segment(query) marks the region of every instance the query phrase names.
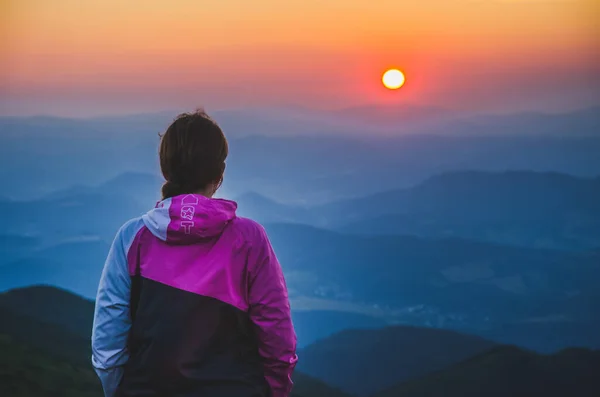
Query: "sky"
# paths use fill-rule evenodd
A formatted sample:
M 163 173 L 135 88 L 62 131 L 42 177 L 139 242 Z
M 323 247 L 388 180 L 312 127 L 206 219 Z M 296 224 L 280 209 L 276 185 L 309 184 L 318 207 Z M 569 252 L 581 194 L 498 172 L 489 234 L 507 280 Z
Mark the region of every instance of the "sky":
M 600 104 L 600 0 L 282 0 L 221 0 L 215 1 L 167 0 L 0 0 L 0 115 L 47 114 L 69 116 L 148 112 L 204 106 L 210 109 L 286 106 L 321 109 L 332 109 L 370 104 L 416 104 L 477 111 L 566 111 Z M 381 74 L 390 66 L 402 69 L 407 83 L 398 91 L 388 91 L 381 84 Z

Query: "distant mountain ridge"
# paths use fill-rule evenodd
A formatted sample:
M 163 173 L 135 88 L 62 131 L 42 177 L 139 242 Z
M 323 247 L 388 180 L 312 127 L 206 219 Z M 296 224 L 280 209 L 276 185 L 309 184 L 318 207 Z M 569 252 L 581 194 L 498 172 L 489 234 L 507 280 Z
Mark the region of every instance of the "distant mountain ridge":
M 459 334 L 451 331 L 411 327 L 390 327 L 376 330 L 347 330 L 315 343 L 302 350 L 298 355 L 302 358 L 297 365 L 299 369 L 347 392 L 365 396 L 392 386 L 393 379 L 397 382 L 421 376 L 427 373 L 441 369 L 492 348 L 494 343 L 479 337 Z
M 4 235 L 35 237 L 44 246 L 56 244 L 70 239 L 91 236 L 97 236 L 107 241 L 112 241 L 116 232 L 127 220 L 141 215 L 154 206 L 156 202 L 149 195 L 142 195 L 138 198 L 120 191 L 109 194 L 86 190 L 75 194 L 60 192 L 53 198 L 25 201 L 12 201 L 0 203 L 0 217 L 4 222 Z M 148 202 L 144 205 L 141 201 Z
M 440 396 L 453 397 L 503 397 L 507 396 L 522 397 L 540 396 L 549 397 L 595 397 L 600 395 L 600 379 L 597 375 L 600 370 L 600 350 L 567 349 L 553 355 L 544 356 L 510 346 L 500 346 L 443 370 L 401 383 L 372 397 L 436 397 Z
M 365 208 L 374 208 L 372 215 L 352 213 L 359 219 L 342 227 L 343 230 L 361 233 L 406 233 L 429 237 L 452 236 L 501 242 L 506 244 L 571 249 L 594 249 L 600 246 L 600 177 L 585 179 L 554 173 L 508 172 L 497 174 L 476 172 L 459 172 L 434 177 L 410 190 L 392 192 L 357 201 L 336 204 L 337 211 Z
M 417 119 L 419 123 L 437 119 L 441 113 L 444 119 L 449 111 L 403 105 L 398 108 L 362 106 L 357 109 L 342 110 L 340 116 L 326 112 L 295 111 L 286 112 L 274 111 L 260 112 L 252 110 L 216 112 L 215 117 L 223 126 L 230 142 L 231 155 L 228 160 L 226 187 L 232 197 L 254 189 L 283 202 L 325 202 L 346 198 L 369 191 L 378 192 L 410 186 L 436 174 L 463 169 L 494 171 L 517 169 L 559 172 L 582 176 L 600 174 L 598 123 L 593 109 L 554 115 L 509 114 L 496 116 L 466 117 L 454 122 L 454 111 L 450 111 L 451 120 L 437 121 L 437 126 L 415 128 L 407 120 Z M 83 119 L 37 118 L 0 118 L 0 135 L 3 139 L 0 155 L 0 184 L 9 188 L 3 195 L 12 199 L 37 198 L 74 185 L 96 185 L 123 172 L 158 172 L 157 161 L 158 132 L 163 132 L 176 111 L 170 117 L 166 114 Z M 363 111 L 369 121 L 359 123 L 351 117 L 359 116 Z M 7 170 L 19 170 L 18 175 Z
M 45 196 L 44 200 L 57 200 L 66 199 L 73 196 L 89 195 L 120 196 L 125 196 L 139 201 L 143 203 L 150 203 L 160 200 L 160 188 L 163 182 L 162 178 L 153 174 L 137 172 L 125 172 L 96 186 L 82 185 L 77 185 L 70 188 L 56 191 Z
M 556 173 L 541 173 L 526 171 L 509 171 L 501 173 L 492 173 L 477 171 L 461 171 L 435 176 L 412 188 L 389 191 L 360 198 L 338 201 L 320 206 L 287 206 L 273 203 L 269 199 L 253 194 L 248 201 L 244 195 L 240 199 L 239 207 L 258 220 L 265 222 L 277 222 L 282 220 L 319 226 L 354 234 L 372 235 L 399 234 L 414 235 L 430 238 L 454 237 L 523 246 L 569 249 L 595 249 L 600 247 L 600 178 L 582 178 Z
M 374 329 L 383 328 L 390 325 L 385 320 L 369 315 L 351 312 L 346 312 L 330 310 L 307 310 L 303 311 L 294 309 L 292 311 L 292 317 L 298 340 L 298 348 L 301 349 L 316 342 L 348 329 Z
M 355 234 L 379 235 L 384 234 L 406 234 L 432 238 L 454 237 L 545 248 L 582 249 L 596 249 L 600 246 L 600 177 L 582 178 L 562 174 L 525 171 L 510 171 L 499 173 L 476 171 L 462 171 L 437 175 L 409 189 L 401 189 L 320 205 L 313 203 L 290 205 L 272 200 L 263 195 L 251 192 L 238 196 L 239 214 L 267 223 L 302 223 Z M 6 201 L 0 204 L 0 216 L 8 222 L 4 234 L 50 237 L 53 231 L 39 222 L 53 219 L 64 228 L 73 224 L 72 234 L 76 236 L 93 232 L 101 232 L 106 240 L 125 221 L 148 210 L 160 197 L 161 178 L 150 174 L 126 173 L 95 186 L 80 186 L 55 192 L 42 200 L 28 201 Z M 96 216 L 100 212 L 106 215 L 102 218 Z M 75 217 L 83 221 L 74 224 Z
M 1 269 L 0 286 L 0 291 L 38 284 L 45 284 L 64 288 L 83 295 L 92 296 L 96 291 L 104 263 L 110 246 L 107 242 L 100 240 L 90 241 L 72 242 L 60 244 L 41 250 L 35 251 L 15 261 L 3 265 Z
M 543 137 L 564 135 L 568 133 L 572 136 L 598 136 L 600 132 L 600 105 L 576 110 L 569 112 L 552 113 L 546 112 L 525 112 L 508 115 L 504 114 L 492 114 L 475 116 L 463 119 L 460 123 L 445 128 L 455 133 L 459 130 L 462 135 L 475 134 L 480 135 L 484 134 L 491 135 L 519 135 Z
M 600 273 L 600 262 L 596 253 L 574 253 L 552 250 L 515 247 L 456 239 L 429 240 L 410 236 L 352 236 L 301 225 L 279 224 L 266 224 L 266 228 L 285 271 L 288 284 L 293 291 L 292 300 L 298 295 L 338 302 L 371 304 L 371 313 L 386 316 L 388 321 L 464 330 L 482 335 L 503 323 L 519 323 L 535 317 L 542 317 L 562 313 L 568 321 L 579 325 L 579 330 L 600 329 L 592 314 L 600 306 L 600 297 L 593 282 Z M 544 350 L 561 349 L 560 337 L 539 340 L 540 344 L 546 343 Z M 505 343 L 521 344 L 531 342 L 517 337 Z M 591 346 L 600 346 L 600 338 Z

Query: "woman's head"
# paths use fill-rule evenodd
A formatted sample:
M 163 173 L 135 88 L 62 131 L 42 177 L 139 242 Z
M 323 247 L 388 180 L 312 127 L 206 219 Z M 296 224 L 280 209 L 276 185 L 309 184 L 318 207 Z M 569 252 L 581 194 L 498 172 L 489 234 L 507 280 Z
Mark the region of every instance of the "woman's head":
M 193 113 L 185 113 L 178 116 L 161 137 L 159 154 L 161 170 L 166 181 L 162 188 L 163 199 L 187 193 L 200 193 L 211 197 L 222 183 L 225 166 L 225 161 L 228 154 L 228 143 L 220 127 L 201 109 Z

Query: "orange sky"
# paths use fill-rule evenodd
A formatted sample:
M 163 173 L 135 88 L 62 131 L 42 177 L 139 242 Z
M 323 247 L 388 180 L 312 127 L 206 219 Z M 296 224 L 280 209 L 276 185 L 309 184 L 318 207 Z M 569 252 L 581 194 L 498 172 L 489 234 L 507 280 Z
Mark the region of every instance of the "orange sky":
M 324 108 L 394 101 L 488 110 L 563 109 L 600 104 L 600 1 L 594 0 L 277 0 L 221 0 L 209 2 L 194 0 L 131 1 L 113 0 L 0 0 L 0 114 L 52 113 L 69 115 L 160 110 L 203 105 L 210 107 L 285 104 Z M 388 66 L 396 66 L 407 72 L 407 86 L 395 92 L 387 92 L 380 86 L 380 73 Z

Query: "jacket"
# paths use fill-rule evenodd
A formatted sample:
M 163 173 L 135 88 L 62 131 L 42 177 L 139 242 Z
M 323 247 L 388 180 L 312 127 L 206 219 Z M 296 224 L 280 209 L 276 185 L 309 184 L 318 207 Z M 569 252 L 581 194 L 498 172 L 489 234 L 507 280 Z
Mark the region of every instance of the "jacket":
M 297 361 L 296 337 L 291 319 L 287 289 L 281 268 L 263 227 L 253 221 L 236 216 L 237 203 L 189 193 L 164 200 L 143 216 L 127 222 L 117 233 L 106 260 L 97 294 L 92 336 L 92 363 L 102 383 L 106 397 L 131 396 L 190 396 L 288 397 L 292 387 L 291 376 Z

